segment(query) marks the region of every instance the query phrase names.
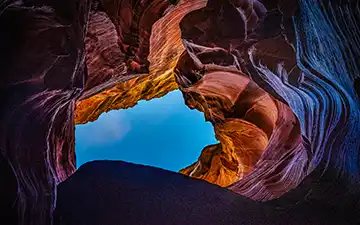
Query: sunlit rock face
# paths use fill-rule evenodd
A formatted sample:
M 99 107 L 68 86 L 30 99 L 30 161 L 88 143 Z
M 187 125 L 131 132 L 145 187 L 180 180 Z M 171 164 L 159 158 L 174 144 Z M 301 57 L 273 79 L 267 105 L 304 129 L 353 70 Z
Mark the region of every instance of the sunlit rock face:
M 0 116 L 0 149 L 5 166 L 0 169 L 0 175 L 18 183 L 9 187 L 12 196 L 16 196 L 16 213 L 20 224 L 39 225 L 51 224 L 58 183 L 68 178 L 75 171 L 74 136 L 74 124 L 96 120 L 101 113 L 113 109 L 132 107 L 138 100 L 160 97 L 171 90 L 178 88 L 182 91 L 187 105 L 203 112 L 206 119 L 212 122 L 219 144 L 205 147 L 197 162 L 180 172 L 227 188 L 234 192 L 282 209 L 289 209 L 301 202 L 322 206 L 345 209 L 356 214 L 360 207 L 360 174 L 359 170 L 360 124 L 359 96 L 353 87 L 359 78 L 360 38 L 358 1 L 311 1 L 233 0 L 181 1 L 175 6 L 164 0 L 128 1 L 79 1 L 5 0 L 0 5 L 0 66 L 1 70 L 0 87 L 1 105 Z M 251 216 L 242 214 L 244 220 L 251 224 Z M 12 208 L 13 197 L 3 207 Z
M 89 60 L 86 62 L 88 70 L 96 72 L 99 76 L 94 76 L 94 81 L 101 85 L 96 87 L 104 90 L 103 79 L 107 79 L 103 74 L 107 74 L 106 69 L 107 65 L 113 68 L 119 68 L 118 75 L 109 75 L 116 78 L 109 84 L 114 86 L 99 93 L 93 96 L 91 96 L 99 91 L 93 91 L 85 92 L 80 101 L 76 104 L 75 121 L 78 124 L 83 124 L 97 119 L 101 113 L 117 109 L 123 109 L 134 106 L 139 100 L 156 98 L 160 97 L 173 90 L 178 88 L 173 74 L 173 70 L 180 56 L 184 52 L 184 47 L 181 41 L 181 33 L 179 25 L 180 21 L 187 13 L 206 6 L 206 0 L 184 0 L 175 5 L 170 5 L 164 12 L 162 17 L 153 24 L 151 33 L 149 36 L 149 54 L 147 57 L 149 64 L 149 73 L 134 77 L 132 74 L 121 75 L 120 67 L 121 57 L 115 54 L 116 51 L 120 52 L 119 47 L 115 45 L 117 36 L 114 28 L 112 34 L 110 29 L 104 27 L 108 24 L 105 20 L 93 25 L 99 25 L 104 31 L 100 37 L 104 36 L 104 49 L 102 55 L 108 55 L 111 60 L 103 59 L 99 57 L 93 57 L 94 48 L 102 49 L 100 41 L 94 42 L 93 39 L 100 40 L 99 35 L 95 35 L 91 33 L 91 22 L 99 20 L 99 13 L 93 15 L 90 19 L 89 30 L 86 41 Z M 106 18 L 105 13 L 101 12 L 102 18 Z M 112 40 L 114 40 L 113 44 L 108 43 Z M 125 78 L 130 80 L 124 82 Z M 107 71 L 114 71 L 109 68 Z M 111 36 L 110 41 L 107 36 Z M 89 85 L 90 76 L 87 83 Z
M 80 101 L 76 103 L 75 116 L 75 124 L 84 124 L 88 122 L 95 121 L 102 113 L 118 109 L 124 109 L 135 106 L 140 99 L 149 100 L 153 98 L 158 98 L 163 96 L 169 92 L 178 88 L 173 75 L 167 73 L 160 76 L 152 78 L 144 77 L 137 77 L 128 81 L 119 84 L 114 87 L 99 93 L 89 98 Z
M 182 171 L 185 174 L 205 179 L 213 183 L 223 186 L 227 186 L 249 174 L 269 143 L 269 139 L 277 135 L 274 129 L 279 127 L 280 123 L 285 124 L 291 130 L 298 130 L 295 135 L 299 136 L 299 130 L 296 126 L 296 118 L 291 118 L 294 120 L 284 121 L 283 115 L 279 115 L 278 106 L 285 108 L 285 106 L 273 98 L 242 74 L 231 71 L 213 70 L 207 73 L 198 82 L 193 85 L 182 88 L 188 106 L 192 107 L 204 112 L 206 118 L 213 123 L 216 134 L 216 138 L 221 142 L 216 147 L 212 146 L 204 149 L 204 154 L 211 155 L 210 157 L 200 157 L 198 162 Z M 287 109 L 290 119 L 292 115 L 291 110 Z

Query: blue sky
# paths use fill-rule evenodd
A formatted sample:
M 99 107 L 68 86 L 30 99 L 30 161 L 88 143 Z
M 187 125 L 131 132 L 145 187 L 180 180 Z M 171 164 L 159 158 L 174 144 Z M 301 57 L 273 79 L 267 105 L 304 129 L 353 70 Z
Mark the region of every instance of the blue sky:
M 177 171 L 195 162 L 200 154 L 202 148 L 209 144 L 217 143 L 212 126 L 209 122 L 205 122 L 203 114 L 196 110 L 191 110 L 185 105 L 181 92 L 176 90 L 161 98 L 148 101 L 140 101 L 137 105 L 132 108 L 124 110 L 115 110 L 101 115 L 97 121 L 81 125 L 76 125 L 76 143 L 77 167 L 88 161 L 103 159 L 119 160 L 158 167 L 173 171 Z

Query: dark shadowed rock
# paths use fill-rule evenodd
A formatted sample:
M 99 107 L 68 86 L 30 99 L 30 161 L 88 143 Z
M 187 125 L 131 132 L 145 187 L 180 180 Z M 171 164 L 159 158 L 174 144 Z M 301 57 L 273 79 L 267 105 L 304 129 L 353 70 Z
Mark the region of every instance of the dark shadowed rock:
M 257 202 L 236 194 L 230 191 L 203 181 L 194 179 L 172 172 L 152 167 L 127 163 L 120 161 L 94 161 L 83 165 L 67 180 L 59 185 L 58 191 L 57 208 L 55 212 L 55 225 L 118 225 L 122 224 L 131 225 L 155 225 L 162 224 L 181 225 L 185 224 L 192 225 L 301 225 L 324 225 L 333 224 L 339 225 L 352 224 L 351 218 L 345 218 L 340 214 L 322 207 L 309 204 L 302 203 L 283 211 L 279 206 L 276 210 L 273 205 Z
M 16 212 L 17 207 L 16 203 L 17 193 L 17 183 L 15 175 L 11 169 L 11 168 L 5 157 L 0 154 L 0 176 L 2 180 L 0 187 L 0 220 L 3 225 L 10 224 L 16 224 L 18 214 Z

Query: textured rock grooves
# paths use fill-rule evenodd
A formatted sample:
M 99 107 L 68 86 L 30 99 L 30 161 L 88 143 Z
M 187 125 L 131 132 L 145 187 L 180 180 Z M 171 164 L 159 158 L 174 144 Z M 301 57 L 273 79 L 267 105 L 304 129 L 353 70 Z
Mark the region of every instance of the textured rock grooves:
M 217 139 L 222 143 L 206 147 L 197 162 L 179 172 L 190 176 L 197 177 L 222 186 L 227 186 L 234 191 L 256 200 L 268 200 L 278 197 L 298 185 L 305 175 L 309 172 L 308 167 L 312 157 L 308 153 L 309 149 L 305 148 L 297 118 L 288 106 L 272 97 L 247 77 L 254 77 L 258 75 L 257 71 L 252 71 L 250 60 L 240 56 L 246 55 L 248 51 L 263 51 L 257 47 L 257 43 L 261 43 L 261 37 L 256 33 L 264 34 L 266 31 L 259 24 L 267 22 L 265 18 L 266 9 L 261 3 L 255 2 L 249 5 L 244 4 L 227 2 L 209 1 L 207 7 L 191 13 L 185 17 L 181 24 L 181 28 L 183 32 L 183 42 L 187 50 L 180 60 L 176 69 L 177 80 L 186 100 L 187 105 L 204 112 L 206 118 L 213 123 Z M 287 58 L 292 67 L 296 66 L 295 53 L 283 39 L 283 49 L 274 49 L 272 57 L 282 59 Z M 278 39 L 280 28 L 267 35 Z M 232 31 L 233 23 L 241 24 L 238 31 Z M 264 62 L 281 64 L 282 62 L 269 60 Z M 272 26 L 276 25 L 277 20 L 272 20 Z M 223 16 L 226 9 L 229 17 Z M 213 35 L 221 34 L 221 38 Z M 273 14 L 269 19 L 276 18 Z M 196 26 L 190 26 L 195 21 Z M 249 19 L 244 21 L 244 16 Z
M 0 91 L 2 106 L 0 113 L 0 173 L 10 184 L 4 188 L 9 194 L 3 206 L 13 205 L 15 195 L 19 224 L 40 225 L 51 224 L 56 198 L 56 186 L 75 171 L 74 138 L 74 123 L 84 123 L 95 120 L 105 111 L 134 106 L 138 100 L 159 97 L 176 88 L 182 90 L 187 105 L 201 111 L 214 126 L 220 144 L 205 147 L 198 161 L 180 172 L 212 182 L 255 200 L 264 201 L 278 199 L 262 204 L 279 205 L 283 208 L 302 201 L 359 211 L 360 189 L 359 153 L 360 113 L 359 99 L 353 86 L 354 81 L 359 78 L 360 37 L 358 1 L 330 1 L 214 0 L 182 0 L 175 6 L 164 0 L 55 1 L 27 0 L 21 1 L 5 0 L 0 5 L 0 66 L 1 70 Z
M 148 60 L 150 63 L 149 68 L 150 72 L 141 76 L 127 76 L 128 81 L 119 83 L 119 80 L 115 81 L 117 85 L 98 94 L 90 97 L 90 95 L 85 92 L 76 106 L 75 121 L 78 124 L 83 124 L 97 119 L 101 113 L 116 109 L 121 109 L 134 106 L 139 100 L 144 99 L 149 100 L 153 98 L 161 97 L 167 93 L 178 88 L 172 71 L 176 65 L 179 58 L 185 49 L 181 40 L 181 32 L 179 26 L 181 19 L 188 13 L 194 10 L 204 7 L 206 4 L 206 0 L 197 0 L 195 1 L 181 1 L 175 6 L 171 6 L 164 12 L 164 16 L 155 22 L 152 28 L 152 32 L 149 40 L 150 46 Z M 104 47 L 109 46 L 108 44 L 102 48 L 98 47 L 98 49 L 102 49 L 103 54 L 107 55 L 114 60 L 118 58 L 112 51 Z M 100 66 L 95 64 L 93 68 L 97 70 L 107 68 L 102 65 Z M 102 76 L 95 76 L 95 81 L 101 84 Z M 105 61 L 107 65 L 116 66 L 120 65 L 117 63 L 109 63 L 109 61 Z M 87 61 L 88 68 L 92 65 L 92 61 Z M 97 33 L 89 29 L 88 34 Z M 91 42 L 87 39 L 87 46 L 91 46 Z M 90 25 L 95 18 L 90 18 Z M 104 35 L 110 35 L 108 30 Z M 90 57 L 93 61 L 95 57 Z M 93 91 L 90 93 L 95 93 L 98 91 Z M 103 73 L 101 70 L 99 73 Z M 99 44 L 94 45 L 99 46 Z
M 204 112 L 207 119 L 213 123 L 215 129 L 216 137 L 220 142 L 220 144 L 208 146 L 203 151 L 197 162 L 179 172 L 184 174 L 203 179 L 222 186 L 227 186 L 234 183 L 234 190 L 250 197 L 258 199 L 268 199 L 276 197 L 298 184 L 304 175 L 299 173 L 297 178 L 292 174 L 292 179 L 287 179 L 288 174 L 281 174 L 284 169 L 284 161 L 288 162 L 297 159 L 298 161 L 297 167 L 307 165 L 308 159 L 303 145 L 298 121 L 289 108 L 284 104 L 276 100 L 241 73 L 233 69 L 218 67 L 211 65 L 202 65 L 203 73 L 201 80 L 192 85 L 184 83 L 183 91 L 187 105 Z M 258 184 L 251 193 L 243 192 L 243 186 L 258 180 L 271 179 L 271 184 L 278 187 L 274 188 L 268 183 Z M 186 75 L 180 72 L 180 79 L 187 80 Z M 287 165 L 287 171 L 296 170 Z M 246 175 L 245 181 L 237 182 Z M 269 161 L 277 162 L 269 165 Z M 255 170 L 252 168 L 258 163 Z M 186 63 L 187 69 L 190 63 Z M 301 160 L 297 158 L 302 155 Z M 266 150 L 266 154 L 262 155 Z

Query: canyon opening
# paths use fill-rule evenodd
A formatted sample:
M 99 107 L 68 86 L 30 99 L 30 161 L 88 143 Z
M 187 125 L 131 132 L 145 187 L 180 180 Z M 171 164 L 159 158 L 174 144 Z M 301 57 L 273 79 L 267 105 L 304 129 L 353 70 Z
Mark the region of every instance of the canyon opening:
M 176 172 L 196 162 L 204 146 L 217 143 L 213 128 L 210 122 L 205 122 L 203 113 L 196 110 L 189 109 L 185 104 L 180 90 L 175 90 L 160 98 L 153 99 L 148 101 L 143 100 L 138 102 L 138 104 L 130 108 L 118 110 L 113 110 L 102 114 L 96 121 L 83 124 L 76 125 L 75 132 L 75 145 L 77 168 L 88 161 L 99 160 L 122 160 L 128 162 L 158 167 Z

